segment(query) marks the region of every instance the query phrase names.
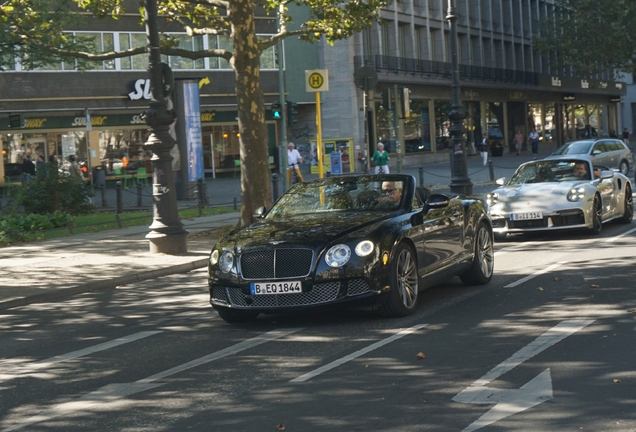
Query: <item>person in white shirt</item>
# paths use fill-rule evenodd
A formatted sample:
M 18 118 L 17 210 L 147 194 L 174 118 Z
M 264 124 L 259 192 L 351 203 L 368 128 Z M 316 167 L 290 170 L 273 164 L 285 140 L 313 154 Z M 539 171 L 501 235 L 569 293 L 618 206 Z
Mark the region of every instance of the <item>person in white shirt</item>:
M 302 162 L 302 158 L 299 152 L 295 148 L 294 142 L 289 142 L 288 145 L 287 161 L 288 161 L 287 177 L 287 181 L 290 186 L 291 184 L 292 170 L 295 170 L 297 175 L 300 182 L 303 182 L 304 180 L 302 176 L 298 165 Z
M 537 159 L 538 152 L 539 138 L 539 134 L 535 131 L 537 130 L 532 130 L 532 132 L 530 132 L 529 137 L 531 144 L 533 156 L 533 159 Z

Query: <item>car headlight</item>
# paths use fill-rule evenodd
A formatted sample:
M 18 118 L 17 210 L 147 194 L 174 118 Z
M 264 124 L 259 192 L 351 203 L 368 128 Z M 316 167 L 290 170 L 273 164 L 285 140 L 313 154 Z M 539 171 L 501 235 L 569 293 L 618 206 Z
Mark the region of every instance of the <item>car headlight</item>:
M 347 263 L 351 256 L 351 252 L 350 248 L 346 245 L 342 244 L 338 244 L 330 248 L 327 252 L 325 256 L 325 260 L 328 265 L 332 267 L 340 267 Z
M 488 206 L 492 206 L 496 204 L 498 201 L 498 193 L 494 192 L 495 193 L 490 193 L 486 195 L 486 202 Z
M 224 273 L 228 273 L 232 269 L 234 261 L 234 254 L 229 251 L 225 251 L 220 257 L 219 262 L 219 266 L 220 270 Z
M 209 263 L 212 265 L 216 265 L 218 263 L 219 259 L 219 254 L 218 250 L 215 249 L 211 254 L 209 259 Z
M 582 200 L 585 196 L 585 189 L 582 187 L 578 188 L 574 188 L 570 189 L 567 195 L 567 197 L 568 201 L 575 202 Z
M 354 250 L 355 250 L 356 255 L 360 256 L 361 257 L 367 256 L 372 253 L 374 249 L 374 243 L 368 240 L 364 240 L 357 244 Z

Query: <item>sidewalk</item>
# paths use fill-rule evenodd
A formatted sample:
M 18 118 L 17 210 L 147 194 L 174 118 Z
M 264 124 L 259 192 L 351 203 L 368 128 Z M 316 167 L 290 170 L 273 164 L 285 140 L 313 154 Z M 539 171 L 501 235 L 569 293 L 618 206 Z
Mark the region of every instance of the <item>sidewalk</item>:
M 148 232 L 148 226 L 133 227 L 90 234 L 74 235 L 46 241 L 28 243 L 11 247 L 0 248 L 0 310 L 33 303 L 39 303 L 80 293 L 111 289 L 121 285 L 202 268 L 207 265 L 208 255 L 219 234 L 211 230 L 234 225 L 238 222 L 239 212 L 202 217 L 191 220 L 183 220 L 184 227 L 189 233 L 187 255 L 177 256 L 150 254 L 148 242 L 144 237 Z M 209 194 L 216 203 L 229 203 L 236 195 L 240 201 L 240 179 L 236 178 L 206 179 Z M 449 190 L 450 176 L 450 162 L 423 165 L 424 184 L 441 192 Z M 489 169 L 483 165 L 480 157 L 468 157 L 468 173 L 475 186 L 473 190 L 476 195 L 487 193 L 496 187 L 489 177 Z M 525 152 L 520 156 L 506 154 L 502 157 L 493 158 L 495 177 L 510 176 L 518 165 L 533 158 L 529 152 Z M 419 166 L 405 166 L 403 172 L 414 176 L 419 182 Z M 308 174 L 306 180 L 314 179 L 317 175 Z M 544 157 L 549 151 L 540 152 L 539 157 Z
M 236 224 L 239 217 L 238 211 L 219 215 L 202 217 L 191 220 L 183 220 L 184 227 L 188 233 L 188 255 L 176 256 L 149 253 L 148 241 L 144 238 L 148 231 L 148 226 L 133 227 L 90 234 L 73 235 L 47 241 L 28 243 L 11 247 L 0 248 L 0 310 L 33 303 L 43 302 L 80 293 L 110 289 L 121 285 L 202 268 L 207 265 L 209 253 L 217 238 L 215 232 L 205 233 L 210 230 Z M 202 291 L 207 287 L 202 284 Z

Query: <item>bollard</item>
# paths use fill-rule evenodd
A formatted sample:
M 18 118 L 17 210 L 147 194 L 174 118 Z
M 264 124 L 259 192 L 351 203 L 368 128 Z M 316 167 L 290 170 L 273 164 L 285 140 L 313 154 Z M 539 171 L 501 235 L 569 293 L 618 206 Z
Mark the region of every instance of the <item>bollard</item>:
M 103 207 L 107 207 L 106 194 L 106 186 L 107 185 L 103 184 L 100 186 L 101 194 L 101 199 L 102 205 Z
M 117 181 L 116 185 L 117 203 L 117 208 L 116 212 L 118 213 L 122 213 L 123 211 L 123 204 L 122 189 L 122 185 L 121 181 Z
M 140 207 L 142 206 L 142 195 L 143 187 L 141 182 L 138 182 L 137 185 L 137 206 Z
M 492 160 L 489 160 L 488 163 L 489 168 L 490 180 L 493 181 L 495 180 L 494 172 L 494 168 Z
M 331 173 L 330 171 L 326 171 L 325 177 L 331 177 Z
M 203 178 L 199 178 L 198 181 L 197 188 L 198 186 L 198 197 L 199 199 L 198 204 L 199 216 L 202 216 L 203 212 L 203 208 L 205 207 L 205 200 L 204 185 Z
M 278 187 L 278 175 L 277 173 L 273 173 L 271 177 L 272 185 L 272 201 L 274 201 L 275 202 L 278 198 L 279 194 Z
M 418 169 L 419 179 L 419 186 L 424 187 L 424 169 L 423 165 L 420 165 Z
M 237 199 L 238 198 L 234 197 L 233 201 L 234 207 L 233 205 L 235 212 L 238 208 L 237 203 Z

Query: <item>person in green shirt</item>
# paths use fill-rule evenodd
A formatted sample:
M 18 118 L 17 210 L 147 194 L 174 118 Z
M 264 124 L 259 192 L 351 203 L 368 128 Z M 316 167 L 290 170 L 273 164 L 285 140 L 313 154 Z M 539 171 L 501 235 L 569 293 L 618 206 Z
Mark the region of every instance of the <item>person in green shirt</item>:
M 372 158 L 375 164 L 375 173 L 378 174 L 380 173 L 389 174 L 389 166 L 388 168 L 389 155 L 384 149 L 384 145 L 380 141 L 377 145 L 377 149 Z

